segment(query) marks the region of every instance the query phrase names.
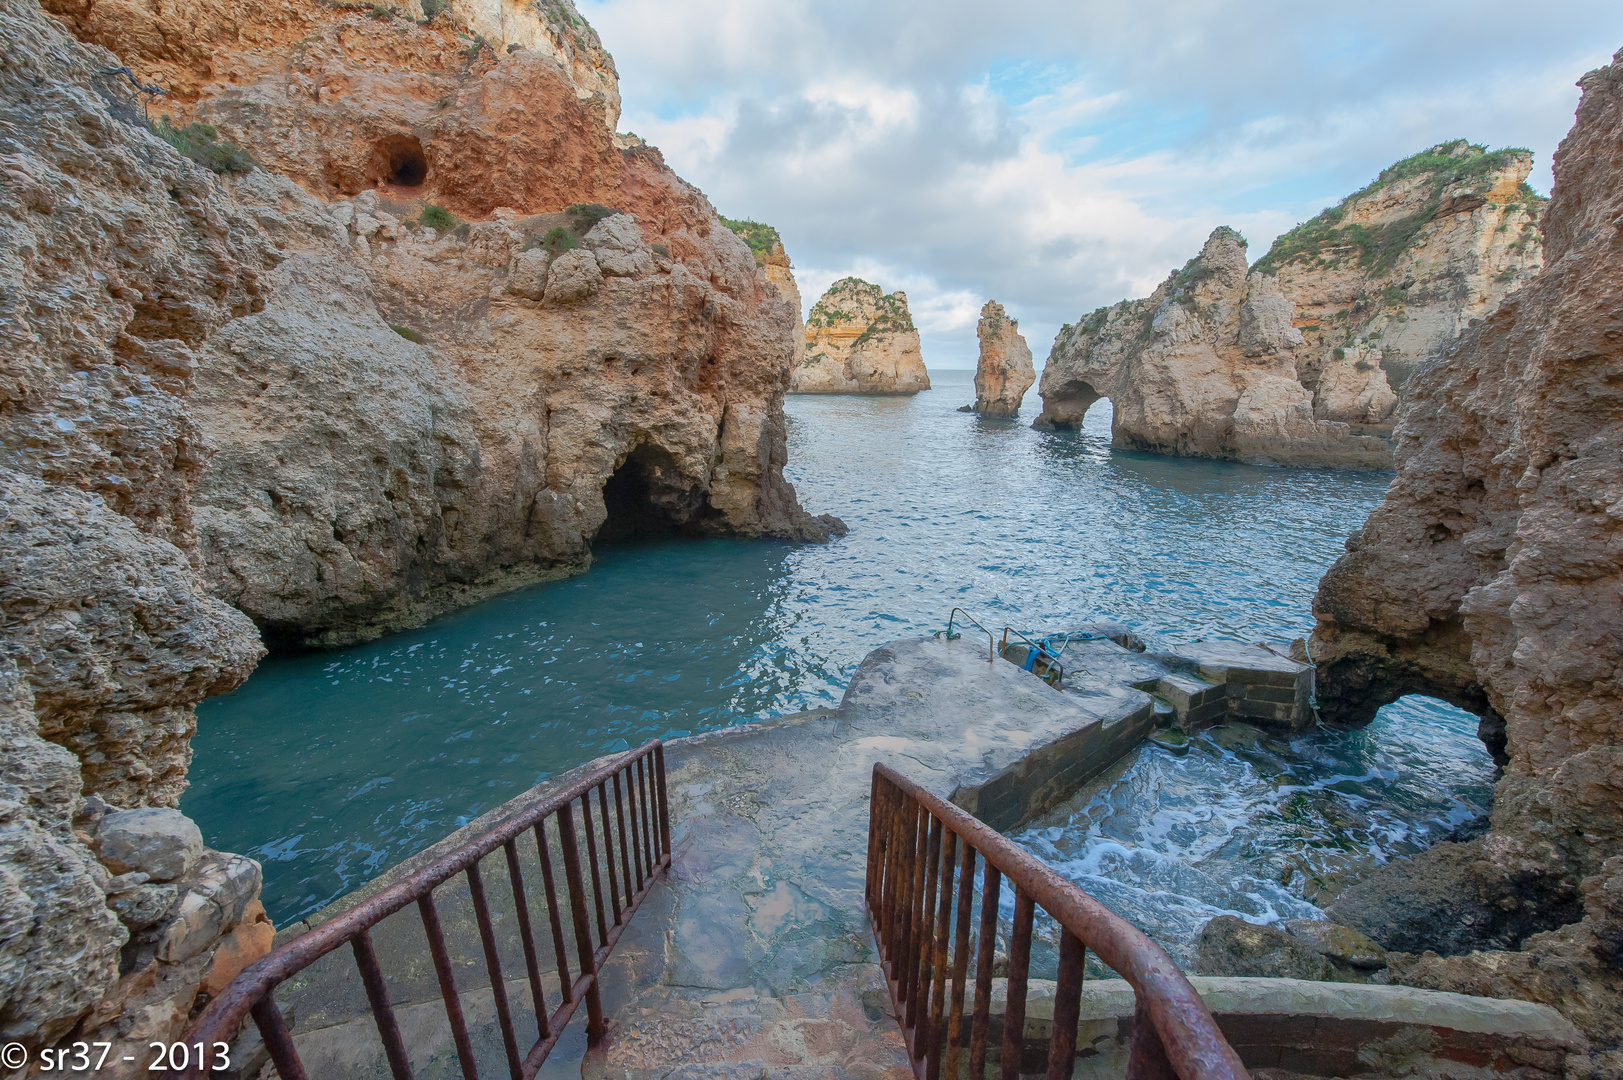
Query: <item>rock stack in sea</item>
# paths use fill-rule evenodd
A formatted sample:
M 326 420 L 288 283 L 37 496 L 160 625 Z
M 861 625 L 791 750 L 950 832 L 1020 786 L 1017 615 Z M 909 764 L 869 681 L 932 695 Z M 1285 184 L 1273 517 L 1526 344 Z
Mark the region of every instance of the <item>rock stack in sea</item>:
M 1532 158 L 1523 150 L 1488 152 L 1463 140 L 1430 148 L 1383 171 L 1377 181 L 1281 237 L 1247 274 L 1244 239 L 1226 227 L 1213 232 L 1202 252 L 1148 297 L 1100 309 L 1058 334 L 1039 388 L 1045 405 L 1036 427 L 1072 429 L 1099 396 L 1111 399 L 1117 445 L 1170 454 L 1290 464 L 1390 467 L 1390 429 L 1403 386 L 1418 362 L 1433 354 L 1536 274 L 1543 261 L 1536 225 L 1547 201 L 1525 185 Z
M 822 540 L 840 523 L 807 515 L 784 478 L 783 398 L 795 357 L 798 311 L 704 198 L 638 138 L 614 133 L 619 106 L 613 62 L 568 0 L 494 16 L 481 4 L 368 8 L 289 0 L 251 26 L 229 0 L 47 2 L 0 0 L 0 172 L 0 283 L 0 744 L 0 1036 L 34 1050 L 59 1038 L 172 1041 L 200 999 L 268 944 L 253 861 L 208 850 L 179 812 L 199 701 L 239 686 L 264 652 L 261 636 L 294 645 L 332 645 L 375 637 L 512 586 L 584 569 L 595 538 L 647 529 Z M 164 810 L 141 826 L 153 859 L 118 854 L 104 829 L 131 833 L 128 813 Z M 135 1075 L 150 1057 L 111 1061 L 101 1076 Z
M 1008 317 L 1003 305 L 988 299 L 981 312 L 977 328 L 979 356 L 975 379 L 976 401 L 960 410 L 977 412 L 987 416 L 1010 417 L 1017 415 L 1024 393 L 1036 382 L 1031 350 L 1018 330 L 1018 322 Z
M 919 336 L 908 311 L 906 294 L 900 291 L 886 295 L 880 287 L 852 276 L 835 281 L 813 307 L 807 321 L 806 354 L 792 374 L 790 393 L 867 394 L 913 394 L 931 387 L 921 353 Z
M 1555 155 L 1553 198 L 1542 217 L 1544 270 L 1410 378 L 1395 436 L 1397 474 L 1386 496 L 1319 584 L 1309 651 L 1317 667 L 1317 701 L 1325 722 L 1348 727 L 1369 723 L 1379 707 L 1407 693 L 1444 699 L 1481 716 L 1480 735 L 1502 765 L 1487 837 L 1438 846 L 1379 872 L 1341 895 L 1329 914 L 1407 956 L 1389 962 L 1390 982 L 1538 1001 L 1560 1009 L 1592 1039 L 1595 1076 L 1623 1076 L 1623 688 L 1617 677 L 1623 646 L 1623 415 L 1618 407 L 1623 364 L 1623 51 L 1610 66 L 1587 74 L 1575 124 Z

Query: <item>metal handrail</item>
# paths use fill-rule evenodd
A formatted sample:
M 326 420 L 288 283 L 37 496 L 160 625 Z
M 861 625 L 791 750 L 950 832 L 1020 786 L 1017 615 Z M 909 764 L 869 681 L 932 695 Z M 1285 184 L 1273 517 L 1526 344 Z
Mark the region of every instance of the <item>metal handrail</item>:
M 953 632 L 953 626 L 956 616 L 962 614 L 966 621 L 974 625 L 987 634 L 989 651 L 988 658 L 989 663 L 995 662 L 997 655 L 994 633 L 962 608 L 955 607 L 949 615 L 949 621 L 945 633 L 945 640 L 950 641 L 960 638 L 962 634 Z
M 394 1080 L 412 1080 L 412 1070 L 369 931 L 382 920 L 415 902 L 419 908 L 464 1080 L 478 1080 L 474 1054 L 432 891 L 458 874 L 466 874 L 511 1080 L 533 1080 L 583 998 L 587 1006 L 589 1043 L 600 1043 L 606 1029 L 597 980 L 599 970 L 653 884 L 671 862 L 670 824 L 662 743 L 657 739 L 604 765 L 533 806 L 524 809 L 344 913 L 306 932 L 249 966 L 209 1004 L 183 1037 L 187 1046 L 232 1041 L 251 1013 L 281 1080 L 306 1080 L 290 1031 L 272 995 L 276 986 L 344 944 L 351 946 Z M 478 862 L 503 848 L 525 956 L 529 988 L 539 1039 L 521 1059 Z M 534 832 L 561 995 L 560 1005 L 548 1013 L 517 844 L 525 831 Z M 554 816 L 564 868 L 567 913 L 560 909 L 546 825 Z M 571 979 L 563 929 L 565 918 L 571 924 L 580 974 Z M 583 871 L 575 820 L 575 801 L 579 800 L 588 867 Z M 600 860 L 591 804 L 591 790 L 597 789 L 603 849 Z M 179 1071 L 183 1078 L 206 1076 L 213 1056 Z M 588 902 L 594 907 L 597 944 L 594 948 Z M 615 829 L 611 827 L 609 791 L 612 787 Z M 592 879 L 590 898 L 584 884 L 587 871 Z
M 1207 1007 L 1165 951 L 1136 928 L 999 833 L 881 763 L 875 763 L 872 782 L 866 894 L 875 940 L 915 1073 L 922 1080 L 984 1080 L 1001 881 L 1006 876 L 1016 887 L 1001 1054 L 1001 1080 L 1019 1077 L 1035 907 L 1042 907 L 1062 928 L 1047 1076 L 1052 1080 L 1070 1080 L 1074 1066 L 1085 953 L 1088 948 L 1133 986 L 1137 999 L 1127 1078 L 1138 1080 L 1248 1080 L 1247 1071 L 1218 1028 Z M 978 941 L 974 950 L 974 998 L 967 1031 L 964 1017 L 977 854 L 984 862 Z M 968 1073 L 960 1070 L 968 1049 Z
M 1002 630 L 1003 635 L 999 651 L 1000 655 L 1008 649 L 1008 637 L 1012 633 L 1023 641 L 1033 650 L 1030 664 L 1026 665 L 1026 669 L 1054 685 L 1064 682 L 1065 669 L 1059 660 L 1059 656 L 1044 644 L 1035 641 L 1022 632 L 1010 626 L 1005 626 Z M 1042 659 L 1050 670 L 1047 676 L 1036 672 L 1035 667 L 1037 659 Z

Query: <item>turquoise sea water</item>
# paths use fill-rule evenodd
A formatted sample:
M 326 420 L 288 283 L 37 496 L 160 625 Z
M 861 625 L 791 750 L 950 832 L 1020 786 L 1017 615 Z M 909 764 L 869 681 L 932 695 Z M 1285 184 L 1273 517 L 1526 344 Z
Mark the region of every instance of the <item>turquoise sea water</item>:
M 241 689 L 202 705 L 185 809 L 213 844 L 263 861 L 266 906 L 278 923 L 315 909 L 541 779 L 616 748 L 838 701 L 847 675 L 874 646 L 939 629 L 954 605 L 1026 628 L 1059 629 L 1089 618 L 1113 617 L 1165 642 L 1211 637 L 1288 639 L 1309 632 L 1315 582 L 1384 491 L 1386 474 L 1263 468 L 1111 451 L 1108 403 L 1099 403 L 1081 433 L 1033 432 L 1034 392 L 1021 421 L 989 421 L 954 410 L 974 398 L 969 372 L 937 371 L 933 390 L 912 398 L 791 397 L 789 475 L 808 509 L 843 516 L 852 533 L 829 545 L 677 540 L 607 547 L 587 575 L 510 594 L 416 630 L 343 652 L 268 658 Z M 1313 874 L 1415 848 L 1486 806 L 1492 767 L 1474 736 L 1474 717 L 1414 699 L 1391 708 L 1365 733 L 1319 733 L 1286 743 L 1226 732 L 1181 760 L 1139 752 L 1112 779 L 1020 837 L 1066 872 L 1171 934 L 1198 910 L 1242 910 L 1255 919 L 1305 912 Z M 1291 881 L 1272 848 L 1295 843 L 1305 871 Z

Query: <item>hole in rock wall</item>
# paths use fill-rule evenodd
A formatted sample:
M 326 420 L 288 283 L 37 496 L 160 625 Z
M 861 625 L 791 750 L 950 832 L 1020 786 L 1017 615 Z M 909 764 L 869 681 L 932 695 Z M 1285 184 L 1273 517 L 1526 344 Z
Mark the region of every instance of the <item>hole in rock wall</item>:
M 1094 401 L 1084 412 L 1080 429 L 1090 434 L 1095 434 L 1108 439 L 1112 436 L 1113 416 L 1113 406 L 1110 399 L 1102 397 Z
M 1071 380 L 1047 391 L 1044 397 L 1045 413 L 1057 430 L 1081 430 L 1084 426 L 1084 419 L 1095 405 L 1105 399 L 1088 383 L 1080 380 Z
M 706 493 L 678 470 L 671 455 L 663 449 L 645 444 L 635 447 L 605 483 L 602 492 L 608 516 L 594 538 L 594 543 L 609 543 L 698 533 L 698 522 L 708 507 Z
M 378 142 L 373 150 L 372 172 L 377 182 L 408 188 L 420 187 L 425 183 L 429 169 L 429 163 L 419 139 L 414 136 L 399 135 L 388 137 Z

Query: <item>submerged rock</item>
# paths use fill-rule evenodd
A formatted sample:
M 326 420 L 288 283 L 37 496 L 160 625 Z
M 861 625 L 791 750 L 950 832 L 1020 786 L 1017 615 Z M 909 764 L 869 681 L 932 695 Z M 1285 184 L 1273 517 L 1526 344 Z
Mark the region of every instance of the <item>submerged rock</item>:
M 1011 417 L 1017 414 L 1024 394 L 1036 381 L 1031 352 L 1018 328 L 1018 321 L 1008 318 L 1003 306 L 990 299 L 983 308 L 977 328 L 980 350 L 975 379 L 976 401 L 960 410 L 977 412 L 991 416 Z
M 1196 972 L 1211 976 L 1289 978 L 1352 983 L 1365 981 L 1370 974 L 1387 966 L 1386 950 L 1367 936 L 1346 926 L 1320 920 L 1294 919 L 1277 926 L 1256 925 L 1233 915 L 1212 918 L 1196 937 Z
M 1392 976 L 1416 986 L 1511 994 L 1557 1006 L 1602 1047 L 1623 1040 L 1623 975 L 1607 950 L 1623 915 L 1608 899 L 1623 865 L 1623 692 L 1613 672 L 1623 648 L 1623 556 L 1618 519 L 1618 478 L 1623 469 L 1623 417 L 1612 405 L 1623 368 L 1623 63 L 1623 52 L 1609 66 L 1586 75 L 1575 125 L 1556 154 L 1554 195 L 1544 219 L 1544 272 L 1412 377 L 1396 439 L 1397 475 L 1385 498 L 1318 586 L 1310 651 L 1317 665 L 1320 712 L 1329 723 L 1367 724 L 1380 706 L 1410 692 L 1440 697 L 1481 715 L 1483 739 L 1504 763 L 1487 837 L 1396 862 L 1348 892 L 1336 910 L 1384 944 L 1465 956 L 1416 956 Z
M 834 282 L 813 307 L 808 319 L 805 357 L 793 371 L 790 393 L 914 394 L 930 388 L 930 381 L 922 359 L 919 336 L 908 311 L 905 292 L 885 294 L 880 287 L 852 276 Z
M 1285 235 L 1247 272 L 1244 240 L 1227 227 L 1214 231 L 1201 253 L 1148 297 L 1100 309 L 1058 334 L 1040 385 L 1044 406 L 1035 427 L 1074 429 L 1098 397 L 1111 399 L 1115 445 L 1178 455 L 1303 465 L 1390 466 L 1389 436 L 1399 394 L 1416 366 L 1532 277 L 1542 264 L 1535 226 L 1546 202 L 1525 185 L 1532 159 L 1525 151 L 1488 152 L 1460 141 L 1432 148 L 1387 168 L 1375 182 Z

